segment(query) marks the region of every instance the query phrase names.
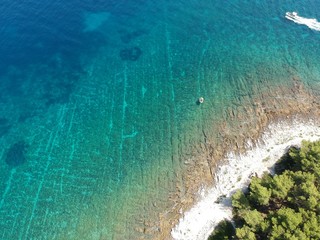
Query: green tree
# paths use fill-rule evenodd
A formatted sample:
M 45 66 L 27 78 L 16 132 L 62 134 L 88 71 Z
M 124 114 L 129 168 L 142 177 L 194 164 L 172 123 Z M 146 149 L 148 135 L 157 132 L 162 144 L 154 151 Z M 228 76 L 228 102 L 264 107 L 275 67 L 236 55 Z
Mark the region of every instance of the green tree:
M 273 216 L 271 219 L 272 224 L 275 226 L 281 226 L 283 227 L 289 232 L 295 231 L 302 222 L 302 214 L 298 212 L 295 212 L 293 209 L 284 207 L 285 208 L 282 208 L 272 214 Z
M 239 211 L 238 215 L 245 221 L 246 225 L 247 225 L 253 229 L 255 233 L 256 232 L 259 231 L 259 227 L 264 220 L 263 214 L 258 211 L 255 209 L 253 210 L 243 210 Z
M 234 220 L 236 228 L 235 234 L 226 238 L 211 238 L 214 239 L 273 239 L 295 240 L 320 239 L 320 141 L 312 143 L 303 141 L 301 148 L 292 147 L 286 155 L 280 159 L 285 163 L 278 163 L 278 169 L 280 169 L 274 177 L 266 173 L 262 178 L 254 177 L 251 181 L 247 194 L 241 191 L 237 191 L 232 198 L 232 204 L 234 208 Z
M 279 175 L 275 175 L 273 178 L 272 184 L 271 186 L 272 196 L 280 201 L 280 200 L 284 200 L 287 196 L 289 192 L 292 188 L 294 186 L 294 182 L 291 176 L 287 174 L 284 172 L 283 174 Z
M 303 225 L 302 230 L 305 234 L 307 236 L 311 239 L 320 239 L 320 216 L 314 212 L 313 211 L 309 211 L 302 208 L 300 208 L 299 211 L 301 213 L 303 220 Z
M 252 240 L 256 240 L 256 237 L 254 232 L 252 232 L 251 228 L 245 225 L 241 228 L 237 228 L 236 231 L 236 236 L 240 239 Z
M 231 222 L 226 220 L 223 221 L 221 221 L 215 229 L 213 233 L 210 236 L 208 240 L 222 240 L 227 239 L 225 240 L 232 239 L 232 236 L 236 235 L 235 234 L 235 230 Z
M 232 205 L 235 209 L 239 210 L 244 209 L 248 209 L 250 207 L 249 202 L 245 195 L 244 194 L 241 190 L 238 190 L 232 197 Z
M 250 185 L 250 198 L 255 204 L 260 205 L 267 205 L 271 196 L 271 190 L 261 185 L 261 179 L 257 178 L 253 178 Z

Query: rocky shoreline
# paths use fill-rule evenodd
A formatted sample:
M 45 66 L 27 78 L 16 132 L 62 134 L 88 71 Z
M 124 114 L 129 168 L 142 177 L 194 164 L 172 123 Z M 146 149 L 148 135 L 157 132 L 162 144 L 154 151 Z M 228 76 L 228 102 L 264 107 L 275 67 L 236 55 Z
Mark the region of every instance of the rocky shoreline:
M 259 94 L 257 98 L 249 99 L 243 99 L 243 104 L 234 109 L 230 108 L 226 110 L 226 119 L 215 125 L 219 135 L 218 141 L 211 139 L 209 133 L 204 143 L 200 143 L 196 152 L 191 157 L 185 159 L 186 170 L 182 178 L 184 183 L 176 183 L 176 192 L 170 196 L 171 208 L 159 214 L 159 219 L 156 223 L 150 222 L 145 226 L 144 232 L 151 231 L 156 233 L 153 239 L 172 239 L 171 232 L 173 228 L 177 225 L 184 213 L 191 209 L 200 198 L 199 189 L 206 191 L 214 186 L 215 180 L 215 175 L 218 168 L 223 162 L 228 153 L 243 154 L 257 146 L 259 142 L 263 141 L 261 138 L 267 127 L 280 122 L 284 122 L 289 126 L 293 126 L 297 120 L 302 123 L 317 119 L 320 114 L 320 98 L 304 87 L 297 77 L 293 77 L 290 86 L 280 86 L 273 88 L 269 87 L 265 92 Z
M 229 153 L 226 159 L 226 163 L 218 167 L 215 176 L 215 186 L 206 191 L 202 191 L 201 198 L 189 211 L 185 212 L 179 222 L 172 231 L 172 237 L 176 240 L 203 240 L 207 239 L 217 224 L 222 220 L 232 218 L 231 195 L 237 190 L 248 186 L 251 177 L 255 175 L 260 176 L 266 171 L 272 171 L 274 165 L 285 153 L 288 147 L 300 145 L 302 140 L 316 141 L 320 139 L 320 123 L 313 120 L 303 121 L 296 119 L 289 123 L 284 120 L 275 124 L 270 124 L 255 147 L 244 154 Z

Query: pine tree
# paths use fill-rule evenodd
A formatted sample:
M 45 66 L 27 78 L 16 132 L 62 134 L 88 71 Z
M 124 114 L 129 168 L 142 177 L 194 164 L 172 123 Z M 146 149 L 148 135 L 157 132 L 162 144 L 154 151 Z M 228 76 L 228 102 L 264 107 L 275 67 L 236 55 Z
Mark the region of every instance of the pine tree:
M 260 239 L 280 239 L 289 240 L 320 239 L 320 141 L 312 143 L 304 141 L 300 149 L 295 147 L 291 148 L 286 156 L 281 158 L 284 163 L 281 167 L 281 161 L 278 165 L 280 170 L 274 177 L 267 173 L 261 178 L 254 177 L 251 181 L 247 194 L 239 190 L 232 196 L 232 203 L 234 210 L 235 234 L 232 235 L 230 229 L 226 231 L 220 229 L 220 233 L 228 233 L 228 235 L 222 235 L 218 238 L 213 234 L 210 239 L 247 239 L 251 240 Z

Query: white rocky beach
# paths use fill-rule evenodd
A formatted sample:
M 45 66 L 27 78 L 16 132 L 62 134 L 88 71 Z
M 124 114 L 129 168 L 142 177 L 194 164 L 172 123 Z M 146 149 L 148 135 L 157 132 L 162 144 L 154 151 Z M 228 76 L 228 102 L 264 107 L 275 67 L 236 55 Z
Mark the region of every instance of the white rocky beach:
M 184 213 L 178 224 L 174 228 L 171 233 L 173 239 L 178 240 L 204 240 L 208 238 L 217 224 L 222 220 L 232 218 L 231 199 L 232 194 L 237 190 L 248 186 L 250 179 L 254 174 L 260 176 L 266 171 L 271 171 L 276 162 L 286 151 L 291 145 L 300 145 L 302 140 L 314 141 L 320 139 L 320 126 L 311 120 L 304 121 L 295 120 L 292 122 L 281 121 L 277 123 L 270 124 L 255 145 L 248 143 L 248 151 L 242 155 L 237 155 L 233 153 L 228 154 L 224 164 L 218 167 L 215 176 L 215 182 L 213 187 L 206 191 L 199 189 L 199 200 L 191 209 Z

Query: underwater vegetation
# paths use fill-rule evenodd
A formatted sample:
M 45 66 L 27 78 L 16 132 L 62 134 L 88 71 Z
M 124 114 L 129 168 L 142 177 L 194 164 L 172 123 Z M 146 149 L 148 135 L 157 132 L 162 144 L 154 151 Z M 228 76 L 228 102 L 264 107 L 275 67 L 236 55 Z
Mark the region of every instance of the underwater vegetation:
M 130 48 L 122 49 L 120 52 L 120 58 L 124 61 L 134 61 L 138 60 L 142 53 L 142 50 L 140 48 L 136 47 L 134 47 Z
M 0 137 L 4 136 L 9 131 L 11 127 L 11 125 L 10 125 L 8 120 L 4 118 L 0 118 Z
M 23 77 L 18 74 L 14 73 L 15 74 L 11 74 L 8 78 L 7 81 L 4 82 L 4 87 L 5 91 L 10 92 L 11 95 L 14 96 L 21 96 L 23 93 L 22 87 L 24 79 L 23 78 Z
M 64 75 L 60 76 L 61 75 L 56 76 L 56 78 L 51 81 L 47 82 L 43 87 L 44 87 L 44 92 L 43 96 L 42 96 L 45 102 L 46 106 L 49 106 L 53 104 L 63 104 L 68 102 L 70 96 L 74 90 L 79 79 L 79 76 L 75 73 L 65 73 Z
M 22 111 L 20 114 L 19 119 L 18 117 L 18 122 L 21 123 L 25 122 L 26 120 L 31 118 L 35 116 L 35 114 L 33 112 L 25 110 L 26 111 Z
M 137 30 L 132 32 L 126 33 L 125 33 L 120 37 L 123 43 L 129 43 L 133 40 L 145 34 L 147 34 L 147 31 L 143 30 Z
M 59 84 L 52 86 L 51 90 L 47 92 L 44 96 L 44 97 L 46 100 L 46 106 L 48 106 L 54 104 L 59 104 L 67 103 L 69 99 L 69 97 L 71 93 L 73 88 L 72 84 L 64 83 L 60 83 L 62 84 Z
M 21 165 L 25 163 L 26 162 L 26 158 L 25 154 L 27 149 L 27 143 L 24 141 L 19 141 L 11 146 L 8 150 L 5 159 L 6 164 L 11 167 L 16 167 Z

